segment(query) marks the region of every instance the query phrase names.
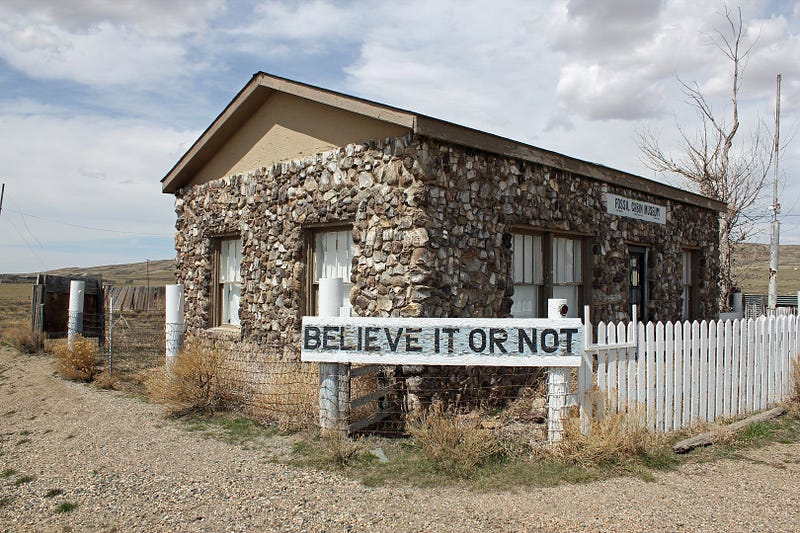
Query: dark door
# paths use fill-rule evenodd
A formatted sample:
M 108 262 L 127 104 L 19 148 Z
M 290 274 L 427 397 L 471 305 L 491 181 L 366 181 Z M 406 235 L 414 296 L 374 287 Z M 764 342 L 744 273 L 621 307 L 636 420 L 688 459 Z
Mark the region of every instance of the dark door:
M 646 298 L 647 292 L 646 288 L 647 282 L 646 268 L 647 252 L 645 248 L 639 247 L 629 247 L 629 254 L 630 288 L 630 306 L 637 305 L 638 320 L 644 320 L 646 316 L 647 304 Z

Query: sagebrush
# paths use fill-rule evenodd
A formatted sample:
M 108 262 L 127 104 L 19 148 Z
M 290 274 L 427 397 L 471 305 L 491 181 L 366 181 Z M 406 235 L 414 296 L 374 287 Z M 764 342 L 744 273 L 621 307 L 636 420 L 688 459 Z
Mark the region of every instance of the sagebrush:
M 99 371 L 99 362 L 97 356 L 98 349 L 96 342 L 76 334 L 71 344 L 66 340 L 60 341 L 51 348 L 55 358 L 55 364 L 57 372 L 67 379 L 76 381 L 91 382 Z
M 198 339 L 188 339 L 183 348 L 173 361 L 162 367 L 155 369 L 145 381 L 146 389 L 151 400 L 167 405 L 175 415 L 186 414 L 193 412 L 211 413 L 225 408 L 228 395 L 221 381 L 223 354 L 209 343 Z
M 408 431 L 415 444 L 437 469 L 447 474 L 462 477 L 469 476 L 479 466 L 493 459 L 503 456 L 503 447 L 491 431 L 481 426 L 481 418 L 478 413 L 463 414 L 448 412 L 435 404 L 426 414 L 415 417 L 408 425 Z
M 44 337 L 40 332 L 31 330 L 30 326 L 26 324 L 19 324 L 5 330 L 2 335 L 3 341 L 22 353 L 27 354 L 38 353 L 42 349 Z

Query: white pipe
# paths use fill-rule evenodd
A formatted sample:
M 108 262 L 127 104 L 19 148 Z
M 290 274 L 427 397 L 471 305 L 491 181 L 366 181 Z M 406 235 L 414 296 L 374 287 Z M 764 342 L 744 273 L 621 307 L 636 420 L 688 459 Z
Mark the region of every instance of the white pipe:
M 340 315 L 340 310 L 343 300 L 343 282 L 342 278 L 322 278 L 319 280 L 318 303 L 318 316 L 336 317 Z
M 74 340 L 75 336 L 83 332 L 84 295 L 85 293 L 85 282 L 78 280 L 71 280 L 70 285 L 70 295 L 68 313 L 68 345 L 71 352 L 74 346 Z
M 339 363 L 321 363 L 319 368 L 320 376 L 319 404 L 320 414 L 320 427 L 324 430 L 337 428 L 339 415 L 338 403 L 339 399 Z M 317 304 L 318 316 L 339 317 L 343 299 L 343 278 L 320 278 L 319 283 L 318 300 Z
M 171 363 L 172 358 L 178 354 L 183 342 L 184 326 L 185 322 L 184 313 L 183 284 L 172 284 L 166 286 L 166 294 L 165 298 L 166 350 L 167 364 Z

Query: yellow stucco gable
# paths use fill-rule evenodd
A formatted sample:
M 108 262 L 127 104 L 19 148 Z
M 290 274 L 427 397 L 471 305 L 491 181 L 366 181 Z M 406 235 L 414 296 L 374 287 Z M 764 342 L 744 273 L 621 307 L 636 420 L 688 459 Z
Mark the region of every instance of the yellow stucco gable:
M 229 175 L 243 173 L 278 162 L 301 158 L 354 143 L 405 135 L 411 132 L 408 128 L 341 109 L 282 92 L 273 92 L 265 101 L 194 175 L 191 184 L 203 183 Z

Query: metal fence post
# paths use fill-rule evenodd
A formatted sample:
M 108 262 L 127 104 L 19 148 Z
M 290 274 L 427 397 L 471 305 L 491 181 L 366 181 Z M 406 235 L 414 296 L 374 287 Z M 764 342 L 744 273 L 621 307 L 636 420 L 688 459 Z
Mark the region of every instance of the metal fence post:
M 109 370 L 109 374 L 113 374 L 113 296 L 109 295 L 108 328 L 108 352 Z

